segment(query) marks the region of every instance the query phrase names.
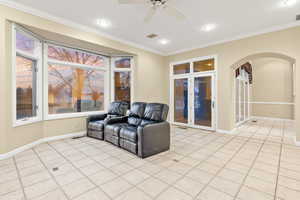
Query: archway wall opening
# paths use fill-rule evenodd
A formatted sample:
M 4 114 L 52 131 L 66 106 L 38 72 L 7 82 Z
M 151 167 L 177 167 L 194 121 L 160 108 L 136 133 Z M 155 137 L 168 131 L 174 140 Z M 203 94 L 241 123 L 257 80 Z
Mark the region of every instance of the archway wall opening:
M 286 55 L 278 53 L 266 52 L 249 55 L 237 61 L 232 67 L 234 71 L 245 63 L 251 63 L 251 81 L 245 82 L 235 78 L 234 93 L 235 98 L 234 102 L 235 104 L 234 109 L 236 125 L 253 118 L 263 118 L 286 119 L 291 120 L 295 119 L 294 107 L 295 95 L 294 85 L 295 83 L 294 68 L 296 61 L 296 59 Z M 240 87 L 244 85 L 243 89 Z

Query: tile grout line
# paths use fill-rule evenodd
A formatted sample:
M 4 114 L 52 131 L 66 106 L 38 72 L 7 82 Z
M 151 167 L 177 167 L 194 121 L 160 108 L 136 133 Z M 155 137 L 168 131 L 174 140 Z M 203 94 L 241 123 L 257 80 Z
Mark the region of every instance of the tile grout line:
M 19 181 L 21 186 L 22 192 L 24 196 L 24 199 L 27 200 L 27 196 L 25 192 L 25 188 L 22 181 L 18 166 L 17 167 L 17 163 L 14 155 L 13 158 L 14 163 L 17 173 Z
M 281 135 L 280 142 L 281 143 L 276 142 L 276 138 L 272 139 L 274 138 L 271 137 L 276 137 L 276 129 L 274 133 L 270 133 L 273 129 L 278 128 L 278 124 L 272 124 L 271 130 L 270 128 L 269 131 L 269 135 L 265 135 L 262 131 L 262 135 L 257 134 L 253 133 L 251 136 L 247 136 L 246 139 L 240 140 L 244 143 L 243 144 L 240 148 L 242 148 L 251 138 L 258 141 L 253 141 L 253 143 L 258 143 L 261 145 L 254 160 L 254 162 L 256 162 L 258 158 L 260 153 L 267 153 L 270 151 L 262 151 L 264 147 L 264 145 L 269 145 L 269 144 L 274 142 L 276 144 L 276 148 L 279 149 L 279 145 L 280 145 L 280 149 L 279 153 L 280 155 L 278 160 L 281 161 L 282 157 L 283 145 L 284 147 L 283 140 L 282 136 Z M 150 177 L 156 178 L 154 175 L 165 169 L 169 169 L 168 168 L 159 164 L 156 164 L 151 161 L 153 160 L 145 160 L 149 163 L 160 167 L 162 170 L 154 174 L 149 172 L 149 173 L 145 172 L 139 169 L 144 165 L 142 165 L 136 166 L 138 165 L 129 165 L 134 169 L 139 170 L 146 174 L 150 175 Z M 193 152 L 186 154 L 187 153 L 182 154 L 175 151 L 169 151 L 183 156 L 187 157 L 194 152 L 201 149 L 205 149 L 207 145 L 208 145 L 215 142 L 219 138 L 214 138 L 209 142 L 204 145 L 198 146 L 197 150 L 194 150 Z M 110 157 L 118 159 L 121 161 L 119 164 L 127 164 L 129 163 L 131 159 L 122 160 L 117 157 L 116 155 L 118 154 L 112 154 L 106 153 L 109 151 L 102 151 L 105 153 L 109 155 Z M 219 151 L 221 152 L 219 148 L 224 148 L 225 142 L 224 144 L 222 139 L 222 141 L 223 145 L 217 149 L 215 153 L 210 154 L 203 160 L 198 164 L 191 168 L 193 169 L 204 162 L 210 157 L 217 153 Z M 90 152 L 85 151 L 85 146 L 83 145 L 84 146 L 79 146 L 80 152 L 85 155 L 89 158 L 93 160 L 89 153 Z M 101 148 L 98 148 L 91 142 L 83 140 L 79 140 L 83 143 L 89 145 L 94 148 L 101 150 Z M 278 172 L 280 168 L 280 166 L 278 166 L 277 171 L 277 177 L 275 187 L 276 187 L 275 191 L 275 195 L 277 195 L 277 190 L 279 173 Z M 65 144 L 69 146 L 73 149 L 77 151 L 75 147 L 76 147 L 76 145 L 72 143 L 65 142 Z M 237 135 L 232 138 L 228 141 L 225 143 L 229 142 L 237 138 L 246 138 L 243 136 L 239 136 Z M 225 163 L 229 163 L 240 150 L 240 149 L 234 153 L 230 160 L 229 160 Z M 111 171 L 115 174 L 117 174 L 117 178 L 122 176 L 118 173 L 109 169 L 104 166 L 106 170 L 107 169 Z M 218 172 L 213 176 L 212 180 L 218 176 L 219 172 Z M 129 190 L 131 190 L 134 188 L 141 190 L 135 186 L 138 185 L 133 183 L 134 187 Z M 93 188 L 79 195 L 81 195 L 91 190 L 96 189 L 94 188 Z M 69 159 L 68 161 L 71 165 L 74 161 L 72 159 L 72 163 Z M 219 171 L 225 168 L 226 164 L 219 170 Z M 16 162 L 16 160 L 14 160 L 15 167 L 17 167 Z M 252 163 L 250 170 L 250 172 L 253 168 L 253 165 Z M 95 161 L 98 163 L 101 165 L 101 161 Z M 226 193 L 221 190 L 215 189 L 221 192 Z M 248 172 L 246 176 L 248 177 L 249 175 L 249 169 Z M 169 186 L 168 188 L 172 186 L 172 184 L 168 184 Z M 249 187 L 254 190 L 259 191 L 254 188 Z M 80 171 L 81 171 L 80 168 L 75 167 Z M 190 141 L 186 140 L 187 144 Z M 114 199 L 120 196 L 117 196 L 112 199 Z M 185 175 L 179 174 L 183 177 Z M 182 177 L 178 179 L 177 180 L 177 181 L 181 179 Z M 180 190 L 181 191 L 180 189 L 176 187 L 176 189 Z M 283 131 L 284 129 L 285 125 L 282 129 Z M 163 155 L 162 158 L 166 158 Z M 172 159 L 172 156 L 170 156 L 170 159 Z M 24 189 L 23 185 L 21 189 Z M 118 195 L 122 195 L 124 193 L 122 193 Z M 47 167 L 48 171 L 50 170 Z M 187 193 L 183 191 L 184 193 L 189 194 Z M 267 125 L 269 126 L 269 122 Z M 221 144 L 221 140 L 219 143 Z M 185 151 L 183 152 L 187 152 L 189 151 Z M 245 182 L 244 180 L 242 184 Z M 160 180 L 163 182 L 165 181 Z M 54 148 L 53 145 L 52 148 Z M 146 192 L 145 195 L 147 195 Z M 261 139 L 264 138 L 263 140 Z M 184 158 L 179 158 L 182 159 Z M 194 159 L 197 160 L 199 159 Z M 44 181 L 39 181 L 42 182 Z
M 235 137 L 236 136 L 231 136 L 229 137 L 233 137 L 225 143 L 220 147 L 213 153 L 209 155 L 198 164 L 194 166 L 189 170 L 183 174 L 180 175 L 184 176 L 194 169 L 195 169 L 206 160 L 210 158 L 211 156 L 212 155 L 227 144 L 231 142 Z M 160 195 L 164 192 L 168 190 L 170 188 L 175 186 L 169 185 L 169 187 L 168 187 L 164 190 L 159 193 L 154 199 L 157 199 L 159 196 Z M 213 140 L 211 141 L 204 145 L 207 145 L 212 143 L 216 140 Z M 187 193 L 186 192 L 179 189 L 181 191 L 191 197 L 191 195 Z M 193 152 L 191 153 L 184 156 L 187 156 L 191 154 L 195 152 Z M 202 148 L 198 148 L 201 149 L 205 147 L 200 147 Z M 224 137 L 228 137 L 226 136 L 221 136 Z M 208 135 L 210 135 L 209 133 Z M 197 182 L 199 182 L 198 180 Z
M 232 159 L 230 159 L 226 162 L 221 169 L 219 169 L 212 179 L 206 184 L 204 188 L 202 188 L 202 190 L 196 195 L 194 199 L 196 199 L 208 186 L 211 187 L 213 187 L 208 185 L 217 177 L 217 176 L 225 167 L 227 164 L 228 163 L 236 156 L 234 155 L 237 155 L 245 145 L 252 137 L 251 135 L 249 138 L 244 141 L 243 142 L 243 143 L 237 151 L 236 149 L 236 151 L 231 158 Z M 234 198 L 232 195 L 220 190 L 214 187 L 213 188 L 223 193 L 225 193 L 230 196 Z M 238 190 L 237 194 L 239 192 Z M 235 136 L 234 138 L 236 138 Z
M 41 158 L 39 154 L 38 154 L 34 148 L 32 149 L 37 156 L 38 158 L 46 169 L 50 175 L 52 179 L 57 185 L 61 191 L 62 193 L 63 191 L 63 193 L 68 200 L 70 199 L 64 191 L 60 186 L 54 176 L 50 171 L 44 162 Z M 57 190 L 57 188 L 53 189 L 55 190 L 52 190 L 38 196 L 41 196 L 50 192 Z
M 146 175 L 150 176 L 139 183 L 142 183 L 151 178 L 158 179 L 153 175 L 157 174 L 163 170 L 167 170 L 167 168 L 162 166 L 158 166 L 162 168 L 160 171 L 152 175 L 149 174 L 144 172 L 139 169 L 142 166 L 134 167 L 130 165 L 128 165 L 132 167 L 132 169 L 140 171 L 143 173 L 148 174 Z M 129 171 L 121 175 L 120 175 L 116 173 L 110 169 L 105 167 L 107 169 L 113 173 L 117 175 L 117 177 L 102 184 L 102 185 L 117 179 L 117 178 L 121 178 L 123 179 L 125 178 L 121 177 L 127 174 L 131 173 L 131 171 Z M 137 187 L 137 184 L 132 184 L 125 180 L 127 182 L 132 186 L 133 186 L 130 190 L 134 188 L 138 190 L 139 190 L 152 199 L 153 199 L 153 197 L 146 193 L 144 191 Z M 133 158 L 126 161 L 122 161 L 121 163 L 123 164 L 127 164 L 128 161 L 135 159 L 136 158 Z M 113 199 L 117 198 L 118 197 L 127 192 L 128 191 L 126 191 L 119 194 L 115 197 Z M 146 160 L 145 162 L 152 164 L 154 164 Z M 82 141 L 83 143 L 88 144 L 90 144 L 84 141 Z M 100 164 L 102 164 L 101 163 L 95 160 L 94 161 L 96 162 Z M 110 157 L 116 158 L 118 158 L 114 156 L 112 156 Z M 114 147 L 116 146 L 111 146 Z M 129 151 L 128 153 L 130 153 Z
M 282 129 L 282 133 L 283 135 L 281 139 L 280 151 L 278 163 L 277 176 L 276 180 L 275 191 L 274 200 L 278 199 L 277 198 L 277 193 L 278 185 L 279 177 L 280 173 L 281 161 L 283 146 L 283 139 L 285 131 L 285 122 Z
M 113 180 L 110 180 L 101 184 L 102 185 L 103 185 L 117 179 L 118 178 L 120 178 L 125 179 L 121 177 L 124 175 L 129 174 L 130 172 L 130 171 L 123 174 L 122 175 L 122 176 L 118 174 L 111 170 L 112 169 L 107 168 L 104 166 L 107 170 L 111 171 L 113 174 L 117 175 L 117 177 L 112 179 Z M 152 199 L 153 197 L 149 195 L 135 185 L 130 183 L 126 180 L 125 181 L 133 187 L 128 190 L 130 190 L 134 188 L 135 188 L 141 191 L 146 195 Z M 142 173 L 144 173 L 148 175 L 150 176 L 139 183 L 141 183 L 151 178 L 155 178 L 155 177 L 144 172 Z M 128 191 L 125 191 L 121 193 L 116 196 L 117 197 L 111 198 L 114 199 L 118 197 L 127 192 Z M 130 165 L 133 169 L 137 170 L 142 171 L 138 169 L 140 168 L 138 167 L 134 167 Z M 124 164 L 127 164 L 127 161 L 123 161 L 120 163 Z M 93 160 L 97 163 L 99 163 L 101 166 L 101 163 L 91 158 Z M 87 143 L 83 141 L 82 141 L 83 143 L 87 144 L 89 143 Z M 153 164 L 151 162 L 147 161 L 146 162 Z M 111 156 L 111 157 L 116 158 L 115 156 Z M 132 160 L 131 158 L 129 161 Z M 100 189 L 102 190 L 101 187 Z M 134 157 L 133 159 L 135 159 Z M 162 168 L 164 168 L 163 166 Z M 100 187 L 99 185 L 98 187 Z
M 59 152 L 57 153 L 61 154 L 66 160 L 68 160 L 71 165 L 75 168 L 93 183 L 96 187 L 97 188 L 101 190 L 109 199 L 113 199 L 116 198 L 121 195 L 125 193 L 126 191 L 119 194 L 115 197 L 111 197 L 104 191 L 86 175 L 85 174 L 81 172 L 80 168 L 79 168 L 74 165 L 73 165 L 72 161 L 71 161 Z M 124 178 L 110 169 L 104 166 L 103 167 L 107 170 L 108 170 L 114 174 L 116 175 L 116 177 L 108 181 L 102 183 L 101 185 L 103 185 L 107 183 L 111 182 L 119 178 L 125 179 Z M 101 163 L 96 160 L 95 160 L 85 153 L 85 152 L 78 150 L 80 152 L 89 158 L 102 166 Z M 129 189 L 131 189 L 137 186 L 130 183 L 126 180 L 123 181 L 126 181 L 129 185 L 133 186 Z M 92 145 L 84 141 L 80 140 L 81 142 L 82 143 L 88 145 Z M 120 164 L 125 164 L 128 162 L 126 161 L 121 161 Z M 137 169 L 139 167 L 134 167 L 130 165 L 133 169 Z M 85 193 L 94 189 L 96 188 L 93 188 L 89 190 L 85 192 Z M 109 157 L 118 158 L 114 156 L 109 154 L 111 156 Z M 49 144 L 50 146 L 56 150 L 51 144 Z M 73 148 L 73 149 L 75 148 L 71 145 L 73 144 L 68 144 Z M 126 172 L 128 173 L 122 174 L 124 175 L 129 173 L 131 172 Z M 77 196 L 76 197 L 83 195 L 81 194 Z M 131 160 L 133 159 L 128 159 Z M 97 173 L 96 171 L 95 173 Z M 139 189 L 138 187 L 137 189 Z
M 235 200 L 237 200 L 238 196 L 238 195 L 240 192 L 242 188 L 245 184 L 245 182 L 248 177 L 250 172 L 253 169 L 253 165 L 254 166 L 257 159 L 267 139 L 267 137 L 263 140 L 263 144 L 262 142 L 261 145 L 256 155 L 256 156 L 246 174 L 246 175 L 243 180 L 242 183 L 241 183 L 238 191 L 234 197 Z M 268 136 L 269 136 L 272 129 L 271 127 L 268 134 Z M 259 190 L 253 189 L 257 191 Z M 258 128 L 257 132 L 259 130 Z M 252 189 L 251 186 L 250 188 Z M 246 187 L 248 187 L 247 185 Z M 260 126 L 261 128 L 261 125 Z M 273 128 L 273 125 L 272 126 Z
M 83 194 L 87 192 L 95 189 L 96 188 L 100 189 L 109 199 L 113 199 L 111 197 L 96 184 L 85 174 L 79 169 L 81 168 L 78 168 L 74 165 L 72 161 L 70 160 L 64 155 L 60 152 L 54 147 L 49 143 L 47 143 L 51 148 L 65 159 L 76 169 L 96 187 L 94 187 L 88 190 L 83 193 L 78 194 L 77 196 L 73 197 L 73 199 L 78 197 Z M 72 148 L 73 150 L 74 148 L 73 146 L 69 144 Z M 77 181 L 81 179 L 84 179 L 82 178 L 75 180 Z M 82 153 L 79 149 L 78 151 Z M 70 182 L 69 184 L 65 184 L 67 185 L 71 184 Z M 61 188 L 64 186 L 60 186 Z M 64 143 L 66 142 L 64 141 L 63 141 Z M 85 153 L 84 155 L 86 155 Z

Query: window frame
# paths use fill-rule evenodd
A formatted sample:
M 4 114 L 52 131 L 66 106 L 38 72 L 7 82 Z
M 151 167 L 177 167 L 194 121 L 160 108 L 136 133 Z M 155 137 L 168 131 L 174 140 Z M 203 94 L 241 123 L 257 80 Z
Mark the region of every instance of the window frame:
M 42 112 L 43 108 L 42 85 L 43 84 L 42 79 L 42 48 L 43 44 L 41 40 L 34 34 L 30 32 L 15 24 L 12 24 L 11 30 L 12 30 L 12 59 L 12 98 L 12 127 L 16 127 L 25 125 L 38 122 L 43 120 Z M 17 119 L 17 88 L 16 84 L 17 82 L 17 78 L 16 70 L 17 72 L 16 59 L 18 55 L 26 59 L 32 60 L 36 63 L 34 68 L 35 68 L 33 76 L 35 80 L 36 89 L 35 93 L 36 93 L 34 102 L 35 101 L 36 112 L 36 116 L 21 119 Z M 31 54 L 21 50 L 18 50 L 16 46 L 17 42 L 16 37 L 17 31 L 31 38 L 36 42 L 38 50 L 36 54 L 31 55 Z
M 135 60 L 133 56 L 114 56 L 116 57 L 111 57 L 111 91 L 110 89 L 111 95 L 111 101 L 115 101 L 115 72 L 130 72 L 130 103 L 134 102 L 133 101 L 134 89 L 134 76 Z M 121 58 L 130 58 L 130 64 L 131 62 L 130 68 L 117 68 L 115 65 L 115 61 Z
M 110 97 L 109 92 L 109 61 L 109 57 L 91 52 L 75 49 L 77 48 L 66 47 L 63 45 L 59 45 L 48 42 L 46 42 L 45 41 L 43 50 L 44 56 L 44 65 L 43 63 L 44 71 L 44 119 L 47 120 L 61 119 L 68 118 L 85 117 L 91 115 L 102 114 L 106 112 L 108 108 L 109 98 Z M 104 109 L 100 111 L 77 112 L 69 113 L 53 114 L 49 114 L 48 95 L 48 63 L 68 66 L 74 68 L 90 69 L 104 72 Z M 49 45 L 62 48 L 74 50 L 79 51 L 77 52 L 89 53 L 103 57 L 105 62 L 105 66 L 103 68 L 101 67 L 75 63 L 62 61 L 57 60 L 48 58 L 48 47 Z

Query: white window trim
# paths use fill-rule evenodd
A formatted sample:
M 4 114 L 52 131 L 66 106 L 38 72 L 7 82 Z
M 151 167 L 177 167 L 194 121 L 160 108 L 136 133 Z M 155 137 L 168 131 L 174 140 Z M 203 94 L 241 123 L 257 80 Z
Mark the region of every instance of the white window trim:
M 42 101 L 43 103 L 42 96 L 42 53 L 41 53 L 37 56 L 32 55 L 20 50 L 17 50 L 16 45 L 16 30 L 17 30 L 30 37 L 36 41 L 38 45 L 39 43 L 40 52 L 42 52 L 42 43 L 34 34 L 30 34 L 29 32 L 24 30 L 20 27 L 13 23 L 12 23 L 11 27 L 12 33 L 12 84 L 12 118 L 13 123 L 12 126 L 15 127 L 21 126 L 42 121 Z M 36 106 L 38 106 L 37 112 L 35 117 L 21 119 L 17 120 L 17 113 L 16 108 L 17 110 L 16 102 L 17 104 L 16 96 L 17 98 L 16 87 L 16 55 L 17 53 L 26 58 L 36 61 L 36 66 L 37 70 L 36 75 Z
M 69 118 L 86 117 L 90 115 L 102 114 L 106 112 L 107 111 L 109 102 L 110 95 L 109 87 L 110 89 L 109 78 L 109 57 L 86 51 L 81 51 L 74 48 L 74 49 L 63 46 L 55 45 L 50 45 L 63 48 L 68 49 L 79 51 L 85 53 L 89 53 L 101 56 L 105 58 L 105 67 L 93 66 L 86 65 L 82 64 L 67 62 L 52 59 L 48 59 L 48 44 L 44 42 L 44 49 L 43 47 L 44 57 L 44 65 L 43 63 L 44 69 L 44 103 L 44 119 L 47 120 L 51 120 Z M 105 83 L 104 92 L 104 110 L 99 111 L 79 112 L 69 113 L 53 114 L 49 114 L 48 99 L 48 65 L 49 63 L 61 65 L 64 65 L 76 68 L 89 69 L 91 69 L 99 71 L 104 71 L 104 85 Z
M 117 72 L 130 72 L 130 99 L 131 103 L 133 102 L 134 90 L 134 72 L 135 66 L 134 57 L 126 56 L 121 56 L 117 57 L 112 57 L 111 60 L 111 96 L 111 101 L 115 101 L 115 80 L 114 73 Z M 122 58 L 120 57 L 130 58 L 131 67 L 129 68 L 116 68 L 115 66 L 115 62 L 118 58 Z

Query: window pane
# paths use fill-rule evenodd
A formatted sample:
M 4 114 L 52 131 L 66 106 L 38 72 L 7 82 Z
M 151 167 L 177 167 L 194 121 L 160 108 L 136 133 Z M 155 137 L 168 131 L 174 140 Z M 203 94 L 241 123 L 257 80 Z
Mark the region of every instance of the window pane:
M 115 62 L 115 67 L 118 68 L 130 68 L 131 66 L 131 58 L 118 58 L 120 59 L 116 59 Z
M 31 37 L 30 37 L 22 32 L 16 30 L 16 46 L 17 50 L 20 50 L 31 54 L 35 54 L 34 53 L 36 47 L 35 40 Z
M 212 101 L 212 96 L 211 91 L 212 93 L 212 87 L 211 83 L 212 83 L 211 77 L 198 77 L 194 79 L 194 121 L 195 125 L 205 126 L 210 127 L 212 126 L 212 107 L 211 109 Z
M 131 77 L 130 76 L 130 72 L 115 72 L 114 74 L 115 96 L 115 100 L 118 101 L 127 101 L 130 105 L 130 85 L 131 87 L 130 81 Z
M 102 71 L 74 68 L 67 66 L 53 65 L 49 65 L 48 72 L 48 92 L 49 114 L 71 113 L 78 112 L 99 111 L 104 110 L 104 72 Z
M 72 49 L 54 46 L 49 45 L 48 48 L 48 57 L 51 59 L 67 62 L 74 63 L 83 64 L 93 66 L 101 67 L 105 67 L 105 61 L 103 56 L 92 54 L 85 52 L 79 51 Z
M 235 89 L 236 89 L 235 93 L 236 95 L 235 97 L 236 101 L 235 99 L 236 105 L 236 122 L 237 124 L 240 120 L 240 112 L 239 114 L 240 110 L 238 109 L 240 109 L 239 94 L 240 96 L 239 92 L 240 84 L 240 80 L 236 78 L 235 81 L 236 81 L 236 85 Z
M 35 65 L 35 61 L 20 56 L 16 56 L 16 103 L 17 101 L 16 110 L 17 108 L 16 113 L 17 114 L 16 119 L 22 119 L 31 117 L 36 116 L 36 114 L 34 110 L 35 92 L 36 91 L 35 84 L 33 84 L 34 80 L 34 74 L 33 69 Z
M 188 103 L 189 99 L 188 94 L 188 79 L 175 79 L 174 82 L 174 122 L 184 123 L 188 123 Z
M 179 74 L 190 73 L 190 63 L 187 63 L 183 64 L 175 65 L 174 64 L 173 69 L 174 74 Z
M 207 71 L 214 70 L 215 66 L 214 65 L 214 59 L 207 59 L 209 60 L 204 60 L 195 62 L 193 63 L 194 65 L 194 72 L 198 72 Z

